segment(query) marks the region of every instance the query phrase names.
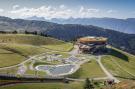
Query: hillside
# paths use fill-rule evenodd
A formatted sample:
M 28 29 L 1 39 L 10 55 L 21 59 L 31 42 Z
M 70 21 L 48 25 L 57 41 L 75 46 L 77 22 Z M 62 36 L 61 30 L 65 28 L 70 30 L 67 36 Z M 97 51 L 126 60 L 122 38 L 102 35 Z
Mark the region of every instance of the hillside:
M 49 36 L 62 40 L 66 41 L 70 41 L 74 40 L 79 37 L 84 36 L 103 36 L 109 38 L 109 42 L 108 43 L 115 47 L 120 48 L 131 53 L 135 54 L 135 35 L 133 34 L 127 34 L 120 32 L 115 31 L 107 29 L 100 28 L 95 26 L 88 25 L 66 24 L 63 25 L 49 22 L 43 21 L 30 20 L 14 19 L 9 18 L 5 17 L 0 17 L 0 30 L 3 31 L 12 31 L 16 30 L 20 32 L 25 32 L 25 30 L 30 31 L 38 31 L 39 33 L 43 33 L 45 35 Z
M 52 28 L 46 32 L 44 32 L 50 36 L 54 36 L 52 37 L 57 38 L 59 39 L 68 41 L 75 40 L 79 37 L 88 36 L 100 36 L 107 37 L 108 39 L 108 43 L 113 46 L 115 47 L 129 52 L 135 54 L 135 35 L 132 34 L 132 35 L 119 32 L 111 30 L 101 28 L 89 25 L 90 26 L 78 25 L 67 24 L 65 25 L 59 26 Z
M 3 49 L 0 47 L 0 67 L 6 67 L 4 66 L 14 65 L 19 63 L 23 61 L 25 61 L 25 57 L 17 53 Z M 10 60 L 10 64 L 9 62 Z
M 69 43 L 59 40 L 53 38 L 40 36 L 36 35 L 16 34 L 1 34 L 0 36 L 0 40 L 1 40 L 5 43 L 1 43 L 0 46 L 0 63 L 1 63 L 0 67 L 5 67 L 15 65 L 20 63 L 26 59 L 30 56 L 47 52 L 53 53 L 57 53 L 57 51 L 58 49 L 62 48 L 66 48 L 58 51 L 61 51 L 59 52 L 58 53 L 62 55 L 61 52 L 70 51 L 66 49 L 70 49 L 74 46 L 70 43 Z M 122 70 L 124 69 L 129 72 L 133 74 L 135 74 L 134 67 L 135 62 L 134 61 L 135 57 L 132 55 L 125 52 L 112 47 L 112 49 L 110 49 L 110 53 L 105 56 L 102 57 L 102 62 L 109 71 L 118 78 L 122 80 L 124 79 L 131 78 L 129 79 L 134 78 L 132 75 Z M 83 58 L 85 57 L 86 59 L 90 58 L 92 60 L 82 65 L 81 65 L 80 69 L 74 73 L 75 74 L 69 76 L 69 77 L 81 79 L 84 79 L 88 77 L 90 78 L 99 77 L 104 77 L 106 76 L 103 72 L 99 66 L 96 61 L 96 57 L 89 57 L 92 55 L 87 55 L 87 57 L 84 53 L 83 55 L 77 55 L 81 57 L 79 58 Z M 33 87 L 26 84 L 26 86 L 25 86 L 22 84 L 15 86 L 10 87 L 13 89 L 18 88 L 30 88 L 45 87 L 52 88 L 57 87 L 61 87 L 74 88 L 78 87 L 81 89 L 82 89 L 83 83 L 84 82 L 76 82 L 78 83 L 74 85 L 75 82 L 74 81 L 72 86 L 72 82 L 68 83 L 70 84 L 56 83 L 50 85 L 48 82 L 48 85 L 44 84 L 44 85 L 41 84 L 37 85 L 37 84 Z M 11 73 L 16 74 L 18 70 L 19 66 L 16 67 L 3 70 L 0 70 L 0 73 Z M 29 69 L 24 73 L 27 74 L 35 74 L 35 71 L 30 69 L 31 62 L 32 64 L 34 60 L 23 64 Z M 40 71 L 37 73 L 43 76 L 45 75 L 45 73 Z M 115 64 L 118 63 L 121 65 L 123 69 L 119 68 L 119 66 Z M 38 62 L 37 63 L 41 64 L 44 62 Z M 37 44 L 35 44 L 35 41 L 37 41 Z M 4 88 L 8 89 L 8 86 Z M 21 44 L 20 41 L 20 40 L 22 40 Z M 114 62 L 115 60 L 116 62 L 116 63 Z M 112 57 L 113 59 L 110 58 Z M 103 84 L 102 82 L 100 83 Z M 101 85 L 99 86 L 102 87 Z
M 64 41 L 58 40 L 53 38 L 40 36 L 32 35 L 28 34 L 30 35 L 22 34 L 0 34 L 0 43 L 11 43 L 22 44 L 37 45 L 41 46 L 42 45 L 47 45 L 52 44 L 50 45 L 54 44 L 54 45 L 66 43 Z
M 0 34 L 0 65 L 1 63 L 0 67 L 9 66 L 17 64 L 27 59 L 29 58 L 27 57 L 34 55 L 50 51 L 50 53 L 53 49 L 53 51 L 57 51 L 57 50 L 62 52 L 63 51 L 68 51 L 72 49 L 73 47 L 74 46 L 70 43 L 67 43 L 63 41 L 58 40 L 53 38 L 40 36 L 34 35 L 18 34 Z
M 134 67 L 135 63 L 135 56 L 125 52 L 121 50 L 117 49 L 113 47 L 110 47 L 113 49 L 110 49 L 110 53 L 109 54 L 102 57 L 102 62 L 105 66 L 113 75 L 122 80 L 125 79 L 135 79 L 135 65 Z
M 124 81 L 117 84 L 113 85 L 112 89 L 134 89 L 135 87 L 135 81 L 131 81 L 127 80 L 129 81 Z
M 88 25 L 92 25 L 97 26 L 108 29 L 113 29 L 113 30 L 122 32 L 131 34 L 135 34 L 134 28 L 135 30 L 135 24 L 134 26 L 135 22 L 135 18 L 120 19 L 112 18 L 73 18 L 65 19 L 61 19 L 53 18 L 55 19 L 51 19 L 50 22 L 53 22 L 61 24 L 77 24 Z M 35 18 L 36 20 L 39 18 Z

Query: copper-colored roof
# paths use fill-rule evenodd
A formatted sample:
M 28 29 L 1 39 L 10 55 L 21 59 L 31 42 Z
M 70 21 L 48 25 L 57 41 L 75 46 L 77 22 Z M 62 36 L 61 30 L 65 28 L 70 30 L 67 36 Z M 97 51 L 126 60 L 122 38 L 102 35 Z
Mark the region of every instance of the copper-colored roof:
M 98 42 L 107 42 L 107 38 L 103 37 L 84 37 L 77 40 L 80 42 L 85 43 Z

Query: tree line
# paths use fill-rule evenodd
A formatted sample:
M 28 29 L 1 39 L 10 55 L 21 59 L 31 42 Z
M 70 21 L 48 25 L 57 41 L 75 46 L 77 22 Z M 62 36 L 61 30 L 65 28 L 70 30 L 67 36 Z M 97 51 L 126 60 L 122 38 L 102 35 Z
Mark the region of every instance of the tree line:
M 30 34 L 43 36 L 48 37 L 50 36 L 46 34 L 41 32 L 35 31 L 29 31 L 25 30 L 24 32 L 19 32 L 15 30 L 13 31 L 0 31 L 0 34 L 21 34 L 19 33 L 26 34 Z

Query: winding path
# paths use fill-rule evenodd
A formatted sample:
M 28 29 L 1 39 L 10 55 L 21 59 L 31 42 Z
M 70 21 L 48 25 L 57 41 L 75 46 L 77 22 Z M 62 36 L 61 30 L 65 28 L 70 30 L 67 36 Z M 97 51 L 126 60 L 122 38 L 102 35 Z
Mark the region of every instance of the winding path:
M 113 80 L 117 83 L 121 82 L 111 74 L 104 66 L 101 61 L 101 56 L 97 56 L 98 58 L 97 57 L 97 62 L 106 75 L 107 75 L 108 79 L 112 79 Z
M 22 65 L 27 62 L 37 57 L 38 56 L 42 55 L 43 54 L 45 54 L 43 53 L 38 55 L 36 55 L 31 57 L 20 63 L 16 65 L 6 67 L 0 68 L 0 70 L 7 69 L 15 67 Z
M 101 61 L 101 57 L 103 56 L 97 56 L 97 59 L 96 60 L 99 65 L 104 72 L 107 76 L 108 77 L 106 77 L 92 78 L 95 80 L 101 80 L 112 79 L 117 83 L 121 82 L 116 78 L 109 72 L 107 70 L 104 66 Z M 16 67 L 22 65 L 27 62 L 32 60 L 33 59 L 34 59 L 38 56 L 45 54 L 46 53 L 44 53 L 37 55 L 33 56 L 28 59 L 24 61 L 19 64 L 7 67 L 0 68 L 0 70 L 5 69 Z M 78 50 L 79 50 L 78 46 L 76 45 L 75 45 L 73 50 L 68 53 L 72 55 L 72 56 L 76 56 L 79 52 Z M 85 79 L 78 79 L 68 78 L 69 80 L 80 81 L 85 81 Z
M 75 44 L 73 50 L 69 52 L 70 55 L 75 56 L 79 53 L 79 47 L 76 45 Z

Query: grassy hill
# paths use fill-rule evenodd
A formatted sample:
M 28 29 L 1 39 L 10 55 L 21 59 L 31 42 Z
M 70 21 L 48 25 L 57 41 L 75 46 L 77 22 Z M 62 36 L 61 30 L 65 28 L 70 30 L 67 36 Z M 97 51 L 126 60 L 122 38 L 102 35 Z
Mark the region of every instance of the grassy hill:
M 10 86 L 9 88 L 9 86 L 5 87 L 1 87 L 0 89 L 83 89 L 83 83 L 79 82 L 74 82 L 69 84 L 63 83 L 42 83 L 28 84 L 19 84 L 14 86 Z
M 24 61 L 24 59 L 25 59 L 29 56 L 38 54 L 46 52 L 50 51 L 49 52 L 58 50 L 59 51 L 69 51 L 73 48 L 73 44 L 69 43 L 67 43 L 63 41 L 48 37 L 44 37 L 36 35 L 17 34 L 0 34 L 0 50 L 2 50 L 0 54 L 0 65 L 1 63 L 0 67 L 9 66 L 16 64 L 18 64 L 20 62 Z M 13 60 L 12 61 L 12 62 L 9 61 Z
M 81 66 L 79 70 L 76 70 L 78 71 L 74 73 L 69 76 L 69 77 L 74 78 L 81 78 L 79 79 L 83 78 L 81 79 L 86 78 L 91 78 L 102 77 L 106 77 L 106 76 L 99 66 L 95 60 L 93 60 L 89 61 L 89 62 L 82 65 Z
M 25 57 L 11 51 L 3 50 L 5 49 L 0 49 L 0 67 L 9 66 L 10 65 L 14 65 L 19 63 L 25 60 Z
M 135 87 L 135 81 L 131 81 L 127 80 L 129 81 L 123 81 L 117 84 L 115 84 L 111 87 L 114 89 L 134 89 Z
M 127 53 L 123 51 L 119 50 L 115 48 L 112 48 L 111 52 L 110 50 L 110 54 L 103 57 L 102 58 L 102 62 L 113 75 L 121 79 L 127 79 L 127 78 L 131 79 L 135 79 L 135 65 L 134 67 L 135 63 L 135 56 Z
M 60 44 L 64 44 L 66 42 L 63 41 L 48 37 L 46 37 L 35 35 L 27 34 L 29 35 L 23 34 L 0 34 L 0 43 L 8 43 L 23 44 L 36 45 L 40 46 L 38 45 L 47 45 L 51 44 L 52 46 L 52 44 L 56 45 Z
M 32 35 L 28 34 L 30 35 L 22 34 L 0 34 L 0 42 L 1 44 L 5 43 L 16 44 L 31 45 L 36 46 L 40 46 L 47 49 L 55 50 L 64 51 L 68 51 L 72 49 L 73 48 L 73 44 L 64 42 L 65 41 L 58 40 L 53 38 L 40 36 L 36 35 Z

